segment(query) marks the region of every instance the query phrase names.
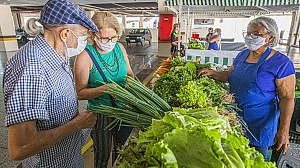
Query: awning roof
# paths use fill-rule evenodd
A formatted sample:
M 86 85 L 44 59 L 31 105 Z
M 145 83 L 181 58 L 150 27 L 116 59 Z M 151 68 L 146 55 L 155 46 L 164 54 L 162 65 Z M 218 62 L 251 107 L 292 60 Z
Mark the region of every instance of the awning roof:
M 167 0 L 165 2 L 166 7 L 167 6 L 176 6 L 180 4 L 180 1 L 182 1 L 181 4 L 181 5 L 186 6 L 271 6 L 290 5 L 300 5 L 300 0 Z
M 181 5 L 181 15 L 185 16 L 189 14 L 199 17 L 207 18 L 210 17 L 212 18 L 217 17 L 246 17 L 264 15 L 272 14 L 289 13 L 299 10 L 300 0 L 166 0 L 165 3 L 166 7 L 170 8 L 173 12 L 179 11 Z

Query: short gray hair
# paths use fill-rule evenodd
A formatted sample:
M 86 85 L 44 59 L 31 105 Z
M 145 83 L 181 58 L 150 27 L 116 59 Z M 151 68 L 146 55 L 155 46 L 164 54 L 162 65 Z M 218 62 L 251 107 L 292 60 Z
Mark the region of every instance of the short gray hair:
M 44 25 L 39 22 L 39 19 L 35 18 L 30 18 L 27 22 L 24 28 L 26 33 L 32 36 L 36 36 L 39 35 L 44 34 L 45 30 L 49 30 L 48 31 L 55 28 L 70 28 L 76 29 L 76 27 L 74 27 L 78 24 L 48 24 Z
M 272 46 L 276 46 L 279 42 L 279 32 L 277 24 L 275 20 L 269 17 L 259 17 L 257 18 L 256 18 L 250 21 L 249 25 L 254 24 L 260 24 L 265 27 L 265 29 L 269 32 L 270 36 L 274 38 L 274 40 L 272 44 L 270 45 Z
M 36 36 L 44 33 L 44 26 L 40 24 L 39 23 L 39 19 L 34 18 L 30 18 L 27 22 L 24 27 L 26 33 L 32 36 Z

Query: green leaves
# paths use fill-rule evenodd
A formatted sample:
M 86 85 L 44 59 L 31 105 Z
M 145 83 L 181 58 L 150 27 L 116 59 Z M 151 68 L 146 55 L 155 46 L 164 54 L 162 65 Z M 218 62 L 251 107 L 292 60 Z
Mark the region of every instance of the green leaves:
M 209 106 L 213 103 L 211 101 L 203 90 L 203 88 L 200 84 L 199 86 L 196 81 L 189 81 L 188 84 L 181 87 L 178 94 L 176 94 L 178 100 L 182 106 L 183 107 L 187 107 L 200 108 Z
M 206 64 L 197 64 L 193 62 L 183 62 L 181 58 L 175 58 L 172 62 L 170 71 L 161 77 L 156 83 L 154 87 L 154 92 L 158 94 L 162 98 L 172 106 L 177 107 L 186 107 L 199 108 L 211 106 L 222 106 L 225 104 L 232 103 L 232 97 L 225 88 L 225 84 L 216 81 L 216 80 L 206 77 L 197 78 L 197 69 L 202 68 L 210 66 Z
M 300 89 L 300 79 L 296 79 L 296 90 L 299 91 Z
M 196 80 L 197 85 L 199 85 L 203 91 L 209 98 L 213 103 L 213 106 L 221 106 L 224 101 L 224 96 L 225 98 L 226 94 L 230 94 L 223 88 L 222 84 L 213 79 L 206 77 L 202 77 Z
M 187 81 L 189 82 L 185 85 L 181 85 L 179 92 L 175 95 L 177 96 L 177 100 L 182 107 L 200 108 L 204 107 L 215 106 L 222 106 L 224 102 L 225 103 L 229 103 L 231 102 L 226 102 L 226 96 L 228 93 L 223 87 L 223 86 L 211 78 L 205 77 L 192 81 Z
M 157 163 L 157 167 L 174 168 L 178 168 L 178 165 L 177 160 L 174 154 L 170 148 L 168 146 L 168 144 L 167 144 L 162 141 L 159 142 L 149 146 L 147 149 L 145 154 L 146 158 L 153 158 L 154 163 L 150 164 L 151 165 L 156 165 Z M 154 159 L 155 158 L 157 159 Z
M 155 84 L 153 91 L 166 101 L 166 102 L 172 106 L 176 107 L 180 106 L 180 102 L 178 102 L 176 95 L 178 92 L 181 86 L 185 85 L 190 81 L 192 81 L 196 79 L 196 74 L 197 68 L 194 62 L 183 62 L 181 58 L 175 58 L 172 62 L 170 71 L 161 77 Z
M 224 168 L 275 168 L 274 163 L 264 163 L 263 156 L 254 149 L 249 147 L 248 140 L 239 133 L 234 131 L 230 126 L 227 118 L 218 114 L 218 108 L 211 108 L 199 109 L 174 109 L 174 112 L 168 112 L 161 120 L 153 120 L 152 125 L 145 131 L 140 133 L 138 139 L 133 141 L 132 143 L 121 152 L 122 159 L 118 165 L 129 165 L 134 168 L 145 167 L 168 168 L 213 168 L 217 167 Z
M 171 63 L 171 67 L 180 66 L 184 65 L 185 63 L 183 59 L 179 57 L 177 57 L 173 59 Z
M 197 79 L 196 74 L 197 68 L 202 68 L 206 66 L 199 66 L 192 62 L 183 62 L 180 58 L 176 58 L 172 62 L 170 71 L 159 79 L 155 85 L 154 91 L 166 101 L 172 105 L 173 111 L 166 112 L 162 118 L 153 119 L 151 125 L 144 130 L 140 131 L 137 139 L 132 139 L 129 145 L 120 152 L 122 158 L 118 164 L 118 167 L 125 168 L 143 168 L 147 167 L 156 168 L 275 168 L 275 164 L 268 162 L 264 162 L 263 156 L 254 149 L 249 147 L 249 141 L 244 137 L 239 129 L 240 125 L 236 119 L 235 113 L 230 113 L 227 109 L 236 109 L 232 102 L 231 95 L 229 95 L 224 85 L 212 79 L 205 77 Z M 147 94 L 140 94 L 135 91 L 141 89 L 133 87 L 132 92 L 137 97 L 157 107 L 155 108 L 170 109 L 162 101 L 157 98 L 161 103 L 158 104 L 147 96 Z M 183 107 L 189 109 L 178 108 L 173 108 L 175 107 Z M 144 115 L 150 113 L 144 112 Z M 145 115 L 142 119 L 146 119 Z
M 204 42 L 201 42 L 197 40 L 191 40 L 189 44 L 188 43 L 188 48 L 191 49 L 205 50 L 206 48 Z

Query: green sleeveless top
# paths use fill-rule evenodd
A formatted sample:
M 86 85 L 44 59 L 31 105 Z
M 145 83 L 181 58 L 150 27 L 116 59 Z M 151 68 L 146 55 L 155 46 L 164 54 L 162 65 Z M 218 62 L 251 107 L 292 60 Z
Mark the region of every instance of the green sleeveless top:
M 93 45 L 88 45 L 87 47 L 94 57 L 103 71 L 108 81 L 112 81 L 122 85 L 123 84 L 125 83 L 125 80 L 127 76 L 127 64 L 124 57 L 123 53 L 118 42 L 115 46 L 114 48 L 111 52 L 104 54 L 100 54 Z M 93 64 L 92 68 L 89 73 L 88 87 L 93 88 L 101 86 L 104 81 L 95 65 Z M 92 105 L 96 106 L 100 104 L 108 105 L 110 106 L 112 105 L 110 97 L 106 94 L 104 94 L 96 98 L 88 100 L 88 110 L 91 105 Z

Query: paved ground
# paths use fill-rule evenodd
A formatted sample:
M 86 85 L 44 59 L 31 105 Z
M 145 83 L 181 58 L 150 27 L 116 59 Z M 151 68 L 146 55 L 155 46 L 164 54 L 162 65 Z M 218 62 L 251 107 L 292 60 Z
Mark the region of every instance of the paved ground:
M 17 167 L 15 166 L 19 163 L 13 161 L 8 157 L 7 148 L 7 129 L 8 128 L 4 127 L 4 106 L 3 93 L 2 82 L 4 67 L 7 60 L 6 61 L 6 57 L 5 57 L 0 54 L 0 87 L 1 85 L 0 90 L 0 168 L 8 168 Z

